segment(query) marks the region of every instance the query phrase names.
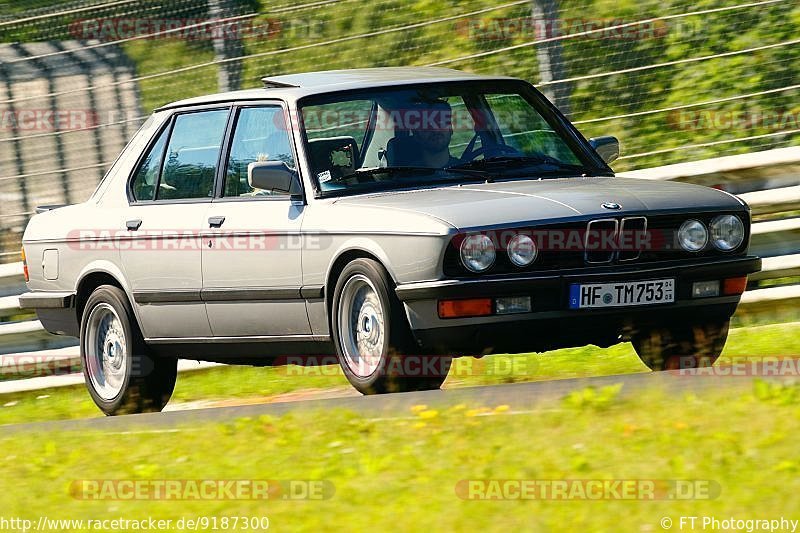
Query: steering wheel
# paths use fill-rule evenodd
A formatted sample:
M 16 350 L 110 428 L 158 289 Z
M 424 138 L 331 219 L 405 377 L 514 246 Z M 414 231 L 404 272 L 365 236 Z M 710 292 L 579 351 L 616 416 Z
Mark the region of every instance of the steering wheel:
M 482 146 L 476 149 L 474 146 L 478 138 L 477 132 L 470 141 L 461 156 L 459 161 L 466 163 L 474 160 L 478 157 L 482 155 L 486 158 L 490 157 L 508 155 L 513 155 L 522 156 L 524 154 L 515 148 L 508 145 L 500 144 L 496 144 L 492 146 Z

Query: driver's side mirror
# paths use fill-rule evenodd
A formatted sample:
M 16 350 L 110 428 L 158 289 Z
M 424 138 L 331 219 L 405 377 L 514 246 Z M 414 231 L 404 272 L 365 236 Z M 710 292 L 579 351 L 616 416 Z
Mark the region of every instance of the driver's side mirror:
M 266 190 L 273 192 L 287 194 L 293 196 L 301 194 L 301 188 L 298 174 L 283 161 L 257 161 L 249 164 L 247 168 L 248 183 L 252 188 Z
M 620 154 L 620 144 L 618 138 L 611 136 L 603 136 L 601 137 L 593 138 L 589 139 L 589 143 L 606 163 L 609 164 L 618 158 Z

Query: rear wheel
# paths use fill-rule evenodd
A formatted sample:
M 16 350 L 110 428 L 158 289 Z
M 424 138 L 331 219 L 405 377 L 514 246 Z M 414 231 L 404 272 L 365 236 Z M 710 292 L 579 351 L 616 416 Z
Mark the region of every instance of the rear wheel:
M 729 320 L 699 324 L 686 324 L 668 328 L 655 327 L 643 330 L 634 335 L 631 340 L 634 348 L 643 363 L 653 370 L 671 370 L 696 368 L 712 366 L 722 352 L 727 339 L 729 324 Z
M 81 358 L 85 380 L 90 394 L 97 406 L 107 415 L 161 411 L 171 397 L 177 377 L 177 360 L 153 356 L 144 341 L 125 293 L 117 287 L 109 285 L 99 286 L 90 296 L 83 311 L 80 334 Z
M 363 394 L 370 394 L 435 389 L 439 388 L 447 376 L 450 364 L 450 357 L 434 355 L 421 355 L 416 348 L 400 302 L 393 294 L 388 275 L 380 264 L 370 259 L 357 259 L 348 264 L 342 272 L 336 284 L 332 305 L 332 332 L 340 364 L 346 377 L 353 386 Z

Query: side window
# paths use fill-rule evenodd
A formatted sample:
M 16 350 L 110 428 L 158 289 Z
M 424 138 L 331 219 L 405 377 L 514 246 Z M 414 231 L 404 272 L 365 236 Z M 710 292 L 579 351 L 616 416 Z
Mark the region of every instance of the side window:
M 176 116 L 169 141 L 156 196 L 156 200 L 197 198 L 210 198 L 213 194 L 214 178 L 229 111 L 224 109 L 183 114 Z
M 377 154 L 375 149 L 371 154 L 363 154 L 369 120 L 373 112 L 374 102 L 368 99 L 362 99 L 308 106 L 302 108 L 302 117 L 308 142 L 309 160 L 313 172 L 322 183 L 349 174 L 359 167 L 361 160 L 377 162 Z
M 355 140 L 358 149 L 362 149 L 368 123 L 373 110 L 374 102 L 368 99 L 364 99 L 303 107 L 302 114 L 308 140 L 323 139 L 334 137 L 350 137 Z
M 149 201 L 155 199 L 155 192 L 158 180 L 161 161 L 170 127 L 166 127 L 162 132 L 142 162 L 132 182 L 132 190 L 135 201 Z
M 258 161 L 284 161 L 289 167 L 296 168 L 289 138 L 289 132 L 285 122 L 283 108 L 276 106 L 265 107 L 244 108 L 239 113 L 227 163 L 225 177 L 224 196 L 228 197 L 265 195 L 271 193 L 250 187 L 247 177 L 247 168 L 250 163 Z

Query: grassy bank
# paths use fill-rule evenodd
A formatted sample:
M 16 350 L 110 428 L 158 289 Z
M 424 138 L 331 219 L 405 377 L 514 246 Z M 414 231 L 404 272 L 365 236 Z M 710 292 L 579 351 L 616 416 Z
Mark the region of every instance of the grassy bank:
M 517 530 L 660 531 L 663 516 L 677 521 L 680 516 L 714 516 L 721 518 L 792 518 L 800 482 L 795 436 L 800 433 L 797 386 L 767 386 L 760 383 L 752 392 L 713 390 L 706 395 L 674 397 L 652 389 L 632 399 L 620 399 L 612 388 L 592 394 L 577 392 L 566 398 L 543 403 L 532 412 L 516 413 L 502 405 L 456 405 L 435 410 L 420 406 L 376 420 L 338 410 L 185 427 L 169 432 L 110 434 L 87 432 L 24 434 L 1 438 L 5 487 L 25 486 L 25 490 L 0 490 L 0 506 L 6 515 L 38 520 L 39 516 L 67 519 L 171 519 L 206 517 L 269 517 L 271 530 L 395 530 L 401 523 L 403 530 Z M 274 499 L 134 500 L 115 490 L 104 494 L 87 488 L 83 480 L 254 480 L 314 480 L 325 485 L 312 500 L 286 500 L 272 492 Z M 657 487 L 674 479 L 713 489 L 669 500 L 669 490 L 653 501 L 645 492 L 631 499 L 619 499 L 610 491 L 606 500 L 585 500 L 576 492 L 567 500 L 536 499 L 488 501 L 467 498 L 493 494 L 487 490 L 464 491 L 469 480 L 487 488 L 487 480 L 658 480 Z
M 469 358 L 456 360 L 444 388 L 450 388 L 499 383 L 620 374 L 647 371 L 626 342 L 607 349 L 590 346 L 535 354 L 489 356 L 480 360 Z M 339 390 L 348 394 L 350 387 L 337 366 L 319 367 L 304 367 L 289 366 L 269 368 L 239 367 L 222 367 L 180 375 L 171 404 L 224 400 L 255 402 L 282 400 L 287 394 L 300 395 L 323 390 Z M 95 417 L 101 416 L 82 385 L 41 391 L 0 395 L 0 425 L 43 420 Z M 733 329 L 723 356 L 760 355 L 800 355 L 800 324 L 788 323 Z

